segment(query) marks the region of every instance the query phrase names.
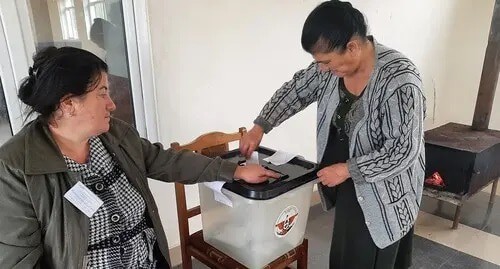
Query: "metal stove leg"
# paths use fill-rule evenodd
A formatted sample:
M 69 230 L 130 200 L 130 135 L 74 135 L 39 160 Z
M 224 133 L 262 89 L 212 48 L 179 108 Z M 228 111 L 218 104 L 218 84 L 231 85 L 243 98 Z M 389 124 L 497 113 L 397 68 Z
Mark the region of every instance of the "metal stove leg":
M 435 210 L 439 213 L 441 213 L 443 211 L 443 207 L 444 201 L 442 200 L 438 200 L 437 205 L 437 210 Z
M 489 203 L 489 207 L 488 209 L 490 209 L 490 207 L 493 207 L 493 203 L 494 205 L 497 190 L 499 179 L 496 179 L 493 183 L 491 192 L 490 197 Z
M 462 204 L 458 205 L 457 205 L 454 218 L 453 222 L 452 229 L 457 229 L 458 227 L 461 212 Z
M 489 202 L 486 214 L 483 222 L 481 228 L 481 230 L 483 230 L 487 228 L 492 211 L 494 203 L 495 203 L 496 191 L 497 191 L 498 183 L 499 179 L 496 179 L 493 183 L 491 191 L 490 196 Z

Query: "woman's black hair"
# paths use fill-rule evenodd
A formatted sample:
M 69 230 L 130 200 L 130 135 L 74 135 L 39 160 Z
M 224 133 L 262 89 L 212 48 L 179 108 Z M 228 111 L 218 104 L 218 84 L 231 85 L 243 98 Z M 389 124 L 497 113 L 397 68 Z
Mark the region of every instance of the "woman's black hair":
M 35 54 L 33 58 L 34 64 L 29 69 L 29 76 L 25 78 L 20 87 L 18 94 L 19 99 L 29 107 L 29 111 L 26 118 L 27 119 L 35 112 L 39 113 L 42 118 L 46 120 L 58 109 L 61 99 L 66 96 L 81 96 L 88 92 L 88 89 L 99 82 L 101 77 L 101 72 L 107 72 L 108 68 L 107 64 L 97 56 L 88 51 L 72 47 L 48 47 Z
M 303 49 L 311 54 L 318 53 L 328 53 L 333 51 L 337 51 L 341 52 L 345 51 L 347 44 L 353 36 L 357 36 L 363 39 L 367 39 L 367 26 L 363 14 L 349 3 L 336 0 L 323 2 L 312 11 L 307 18 L 304 24 L 302 33 L 301 42 Z

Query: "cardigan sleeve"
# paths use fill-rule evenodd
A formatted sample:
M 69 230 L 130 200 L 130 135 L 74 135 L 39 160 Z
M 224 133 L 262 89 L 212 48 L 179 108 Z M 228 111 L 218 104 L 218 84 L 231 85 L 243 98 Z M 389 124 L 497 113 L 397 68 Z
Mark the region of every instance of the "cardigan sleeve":
M 306 108 L 309 105 L 317 100 L 319 94 L 322 75 L 317 63 L 313 63 L 307 68 L 296 72 L 291 80 L 283 84 L 283 86 L 277 90 L 268 102 L 264 106 L 259 115 L 254 121 L 254 123 L 262 127 L 265 133 L 267 133 L 292 116 Z

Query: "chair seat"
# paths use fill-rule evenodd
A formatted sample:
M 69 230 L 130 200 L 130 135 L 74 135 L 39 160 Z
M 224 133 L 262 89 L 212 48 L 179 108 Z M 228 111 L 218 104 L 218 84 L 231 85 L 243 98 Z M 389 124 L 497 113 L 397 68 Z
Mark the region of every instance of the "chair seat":
M 231 268 L 232 269 L 248 269 L 246 267 L 211 245 L 203 240 L 203 231 L 201 230 L 189 236 L 190 243 L 188 250 L 192 256 L 207 264 L 212 268 L 223 269 Z M 287 268 L 287 266 L 290 262 L 290 260 L 296 260 L 298 256 L 307 251 L 307 246 L 308 242 L 305 238 L 300 245 L 279 257 L 268 265 L 264 267 L 265 269 L 280 268 Z

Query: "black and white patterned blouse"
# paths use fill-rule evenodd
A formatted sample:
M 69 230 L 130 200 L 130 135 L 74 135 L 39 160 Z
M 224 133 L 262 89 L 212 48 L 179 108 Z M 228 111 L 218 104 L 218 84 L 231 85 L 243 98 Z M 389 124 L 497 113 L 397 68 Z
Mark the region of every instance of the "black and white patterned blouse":
M 156 268 L 156 262 L 153 256 L 153 247 L 156 241 L 156 236 L 153 229 L 147 226 L 145 216 L 146 204 L 138 192 L 130 183 L 122 170 L 103 145 L 98 137 L 90 139 L 90 154 L 89 161 L 85 164 L 80 164 L 65 156 L 63 156 L 70 171 L 82 173 L 82 183 L 96 194 L 104 203 L 90 219 L 90 228 L 88 242 L 88 250 L 86 258 L 88 262 L 88 268 Z

